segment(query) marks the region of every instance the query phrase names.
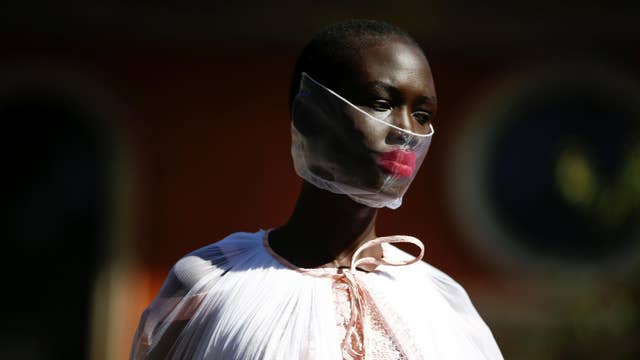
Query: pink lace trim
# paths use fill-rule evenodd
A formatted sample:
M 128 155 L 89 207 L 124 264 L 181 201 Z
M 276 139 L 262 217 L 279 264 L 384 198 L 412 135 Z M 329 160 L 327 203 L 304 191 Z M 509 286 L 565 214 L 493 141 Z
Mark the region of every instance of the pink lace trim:
M 345 348 L 343 345 L 343 358 L 350 360 L 404 360 L 408 359 L 401 349 L 399 345 L 389 333 L 387 329 L 385 321 L 375 307 L 370 304 L 365 311 L 363 318 L 363 322 L 356 324 L 356 331 L 360 339 L 364 340 L 362 354 L 355 354 L 345 353 Z M 349 320 L 351 316 L 350 309 L 350 296 L 348 286 L 340 282 L 333 282 L 334 300 L 338 333 L 339 337 L 346 339 L 349 324 Z M 355 341 L 350 345 L 355 349 L 358 345 Z

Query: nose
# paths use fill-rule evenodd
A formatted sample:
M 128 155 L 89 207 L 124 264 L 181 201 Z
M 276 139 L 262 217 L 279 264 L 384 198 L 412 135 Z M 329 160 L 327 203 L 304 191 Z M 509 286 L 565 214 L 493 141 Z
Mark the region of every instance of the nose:
M 386 137 L 385 142 L 390 145 L 398 145 L 403 146 L 408 144 L 409 142 L 409 134 L 407 134 L 403 132 L 393 128 L 390 128 L 388 132 Z
M 390 127 L 386 137 L 385 142 L 390 145 L 413 146 L 416 144 L 416 138 L 407 132 L 394 128 Z M 402 109 L 402 111 L 398 111 L 392 112 L 390 122 L 393 125 L 401 129 L 412 132 L 411 121 L 412 116 L 409 111 Z

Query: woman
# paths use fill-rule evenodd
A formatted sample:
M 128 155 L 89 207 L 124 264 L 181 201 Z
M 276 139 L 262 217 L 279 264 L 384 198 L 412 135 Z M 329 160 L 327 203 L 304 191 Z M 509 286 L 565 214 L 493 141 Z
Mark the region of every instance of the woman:
M 489 330 L 478 315 L 463 289 L 446 275 L 421 261 L 424 245 L 410 236 L 376 237 L 375 224 L 378 207 L 397 208 L 426 153 L 434 132 L 432 121 L 436 111 L 436 98 L 430 67 L 420 47 L 403 31 L 383 22 L 358 20 L 336 24 L 320 32 L 303 50 L 295 69 L 291 95 L 292 137 L 292 154 L 296 171 L 304 180 L 295 210 L 286 224 L 271 231 L 232 234 L 223 240 L 193 252 L 176 263 L 159 294 L 143 315 L 134 342 L 131 355 L 133 359 L 500 359 L 501 354 Z M 391 245 L 398 242 L 412 243 L 420 250 L 416 258 Z

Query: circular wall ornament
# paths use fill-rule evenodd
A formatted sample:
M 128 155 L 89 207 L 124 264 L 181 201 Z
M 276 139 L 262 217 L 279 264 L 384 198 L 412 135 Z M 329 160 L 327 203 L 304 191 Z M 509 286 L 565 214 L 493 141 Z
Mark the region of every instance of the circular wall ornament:
M 537 271 L 588 271 L 598 273 L 605 269 L 626 271 L 639 260 L 640 240 L 640 106 L 640 88 L 625 75 L 608 69 L 601 65 L 587 64 L 572 59 L 511 74 L 485 98 L 471 115 L 453 145 L 449 178 L 453 181 L 450 196 L 455 214 L 473 249 L 498 266 Z

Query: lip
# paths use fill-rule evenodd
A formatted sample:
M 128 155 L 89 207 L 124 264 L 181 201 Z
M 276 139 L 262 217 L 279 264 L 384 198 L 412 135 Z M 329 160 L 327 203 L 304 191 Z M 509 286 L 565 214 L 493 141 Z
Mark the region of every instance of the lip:
M 388 173 L 395 176 L 403 178 L 410 177 L 414 172 L 416 165 L 416 153 L 412 151 L 400 150 L 391 151 L 379 154 L 377 161 L 378 166 Z

